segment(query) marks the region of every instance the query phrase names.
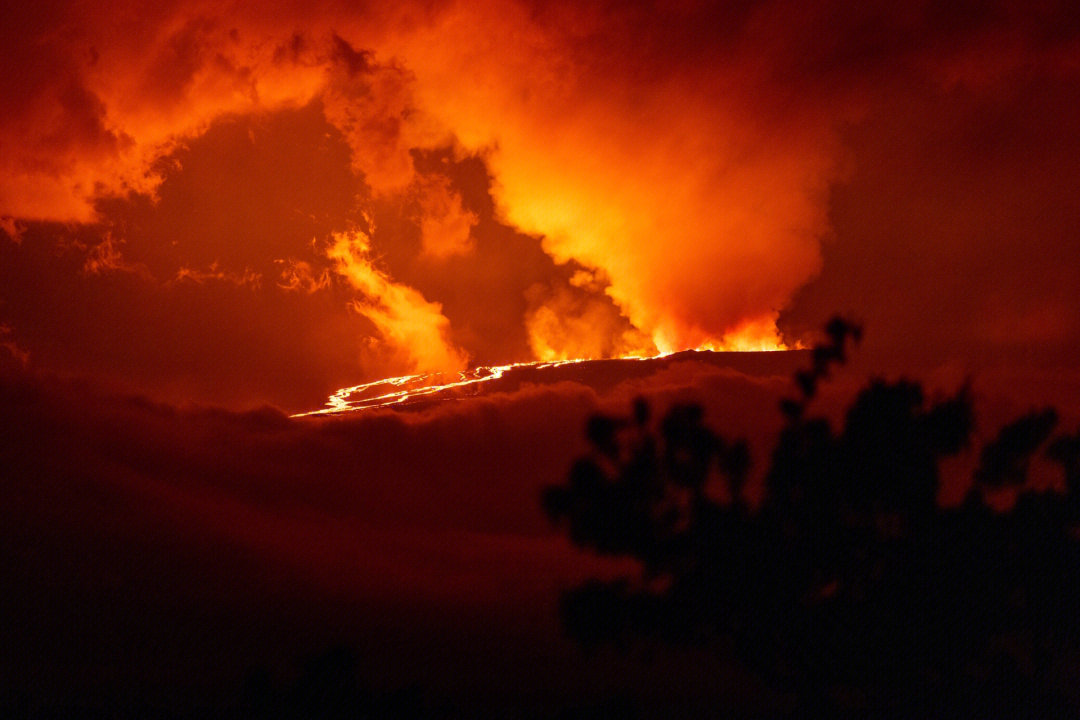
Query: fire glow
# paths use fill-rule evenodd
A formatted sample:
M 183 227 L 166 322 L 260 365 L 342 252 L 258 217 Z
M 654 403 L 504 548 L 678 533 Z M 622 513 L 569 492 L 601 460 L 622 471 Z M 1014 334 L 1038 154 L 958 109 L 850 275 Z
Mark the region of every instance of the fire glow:
M 931 339 L 947 352 L 1050 342 L 1062 357 L 1075 357 L 1074 215 L 1076 46 L 1071 40 L 987 17 L 942 46 L 945 35 L 910 33 L 912 17 L 936 23 L 930 8 L 846 11 L 775 3 L 606 4 L 502 2 L 222 5 L 169 0 L 147 13 L 62 2 L 51 16 L 29 6 L 8 25 L 9 79 L 0 140 L 0 229 L 6 285 L 0 304 L 3 341 L 43 370 L 99 373 L 150 394 L 244 406 L 268 401 L 294 411 L 309 409 L 334 388 L 385 378 L 439 375 L 433 386 L 479 380 L 470 373 L 515 363 L 654 356 L 689 349 L 756 351 L 795 346 L 834 311 L 902 329 L 896 355 L 920 364 Z M 1003 132 L 984 155 L 973 121 L 1030 102 L 1044 110 L 1002 115 Z M 905 40 L 853 58 L 844 49 L 868 27 Z M 992 255 L 1033 263 L 1015 279 L 1016 262 L 984 263 Z M 998 214 L 1015 200 L 1019 210 L 1003 225 Z M 1036 253 L 1021 238 L 1046 237 Z M 1033 186 L 1029 163 L 1045 166 Z
M 589 362 L 584 359 L 549 362 L 518 363 L 500 366 L 476 368 L 457 372 L 456 379 L 446 380 L 454 373 L 422 373 L 384 379 L 340 389 L 329 397 L 325 408 L 291 416 L 298 417 L 326 415 L 371 408 L 403 407 L 420 401 L 457 398 L 466 396 L 479 385 L 501 379 L 509 372 L 521 368 L 531 368 L 540 369 Z
M 710 347 L 678 352 L 667 352 L 649 356 L 631 356 L 604 359 L 586 358 L 564 360 L 525 362 L 496 366 L 482 366 L 453 373 L 436 372 L 407 375 L 379 380 L 339 389 L 329 397 L 325 406 L 318 410 L 294 414 L 294 418 L 332 415 L 368 409 L 391 408 L 406 408 L 432 402 L 459 400 L 480 394 L 486 385 L 497 385 L 498 381 L 516 379 L 526 383 L 536 373 L 557 368 L 580 366 L 598 362 L 621 365 L 661 360 L 675 356 L 722 355 Z M 780 351 L 790 349 L 781 345 L 776 347 L 753 347 L 727 350 L 734 353 L 750 353 Z
M 623 332 L 626 352 L 617 358 L 605 358 L 601 350 L 584 357 L 569 358 L 562 355 L 567 347 L 580 347 L 595 330 L 584 324 L 568 327 L 546 307 L 541 307 L 553 318 L 549 323 L 527 322 L 535 361 L 462 369 L 468 356 L 448 340 L 448 323 L 439 304 L 430 302 L 413 288 L 395 282 L 371 262 L 371 238 L 362 231 L 335 234 L 325 252 L 335 270 L 361 297 L 352 302 L 353 309 L 373 323 L 382 338 L 409 356 L 404 360 L 421 372 L 378 380 L 340 389 L 331 395 L 323 409 L 294 416 L 331 414 L 360 409 L 411 405 L 422 401 L 465 397 L 482 384 L 499 380 L 509 373 L 527 368 L 538 370 L 604 359 L 635 361 L 663 358 L 685 349 L 659 331 L 650 339 L 635 328 Z M 751 352 L 787 350 L 787 346 L 777 337 L 774 316 L 746 322 L 719 341 L 708 341 L 693 350 Z
M 538 15 L 527 3 L 457 3 L 421 12 L 361 12 L 349 17 L 317 5 L 300 14 L 199 9 L 182 2 L 166 6 L 154 33 L 125 32 L 71 7 L 81 53 L 64 55 L 74 88 L 44 84 L 18 123 L 0 123 L 0 140 L 14 151 L 0 159 L 0 216 L 87 223 L 102 221 L 100 200 L 140 196 L 157 200 L 177 161 L 173 154 L 227 117 L 264 117 L 313 106 L 345 149 L 359 191 L 354 205 L 366 218 L 378 202 L 403 206 L 419 237 L 414 249 L 385 262 L 386 245 L 405 242 L 400 226 L 381 235 L 355 217 L 327 216 L 321 257 L 295 246 L 268 259 L 284 268 L 274 292 L 330 293 L 329 276 L 355 295 L 347 307 L 367 321 L 356 323 L 357 366 L 372 375 L 448 373 L 453 385 L 482 381 L 468 367 L 510 361 L 655 356 L 687 349 L 738 350 L 781 349 L 775 319 L 801 285 L 820 269 L 819 239 L 827 230 L 825 191 L 836 174 L 832 117 L 792 101 L 772 77 L 743 62 L 699 64 L 629 40 L 639 30 L 613 22 L 606 12 L 566 8 Z M 505 267 L 481 258 L 482 273 L 523 278 L 489 301 L 517 308 L 526 293 L 529 306 L 503 320 L 507 337 L 524 327 L 523 341 L 496 347 L 475 306 L 451 320 L 450 303 L 470 289 L 438 275 L 485 252 L 478 238 L 481 208 L 490 205 L 486 221 L 529 237 L 553 269 Z M 228 282 L 255 275 L 261 239 L 240 236 L 232 253 L 246 258 L 232 267 L 212 248 L 204 262 L 212 272 L 190 262 L 169 274 L 182 280 Z M 482 162 L 489 184 L 470 193 L 451 170 L 423 169 L 416 158 L 437 152 Z M 79 99 L 89 131 L 58 149 L 50 139 L 57 114 Z M 324 331 L 310 353 L 337 357 L 340 346 Z M 120 250 L 102 272 L 122 272 L 138 264 Z

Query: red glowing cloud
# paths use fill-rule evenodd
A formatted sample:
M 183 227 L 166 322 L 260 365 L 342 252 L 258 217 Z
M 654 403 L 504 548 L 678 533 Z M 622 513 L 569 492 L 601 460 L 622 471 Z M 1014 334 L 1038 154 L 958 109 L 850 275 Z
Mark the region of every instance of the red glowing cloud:
M 928 271 L 918 253 L 858 267 L 857 259 L 909 241 L 949 249 L 960 279 L 978 262 L 958 213 L 1007 216 L 988 225 L 989 243 L 1016 247 L 1015 232 L 1053 235 L 1057 254 L 1074 207 L 1034 208 L 1080 175 L 1071 155 L 1080 49 L 1066 6 L 1027 10 L 1000 3 L 976 15 L 921 6 L 899 8 L 829 3 L 811 8 L 779 1 L 727 7 L 535 3 L 397 4 L 360 9 L 330 2 L 262 4 L 258 11 L 175 1 L 148 10 L 117 2 L 107 12 L 61 3 L 11 19 L 3 41 L 8 66 L 26 69 L 2 80 L 6 111 L 0 123 L 0 212 L 7 237 L 60 242 L 92 276 L 126 273 L 175 300 L 177 286 L 242 286 L 265 300 L 264 314 L 289 301 L 308 321 L 305 342 L 321 387 L 377 375 L 516 360 L 655 353 L 692 347 L 763 348 L 794 344 L 836 308 L 877 315 L 871 295 L 899 277 L 909 287 Z M 969 334 L 985 344 L 1025 334 L 1067 344 L 1080 332 L 1064 304 L 1051 297 L 1026 298 L 1000 318 L 1011 297 L 979 297 Z M 63 341 L 8 297 L 0 316 L 26 351 L 56 368 Z M 370 282 L 357 282 L 333 238 L 369 237 L 363 260 Z M 888 328 L 928 317 L 906 299 L 889 296 Z M 1044 155 L 1046 171 L 1027 183 L 1042 189 L 1027 196 L 1019 177 Z M 250 175 L 256 163 L 223 160 L 244 146 L 269 160 Z M 351 348 L 354 378 L 343 372 L 334 334 Z M 1029 162 L 1012 150 L 1025 138 L 1041 145 Z M 1019 261 L 1036 277 L 1046 271 L 1036 253 Z M 946 279 L 958 306 L 972 284 Z M 996 176 L 1010 189 L 983 191 L 972 184 Z M 300 296 L 323 296 L 333 312 L 303 304 Z M 915 200 L 937 180 L 939 202 Z M 13 243 L 8 258 L 34 273 Z M 254 395 L 281 397 L 265 381 Z M 1057 118 L 1042 128 L 1021 118 Z M 78 222 L 61 229 L 39 221 Z

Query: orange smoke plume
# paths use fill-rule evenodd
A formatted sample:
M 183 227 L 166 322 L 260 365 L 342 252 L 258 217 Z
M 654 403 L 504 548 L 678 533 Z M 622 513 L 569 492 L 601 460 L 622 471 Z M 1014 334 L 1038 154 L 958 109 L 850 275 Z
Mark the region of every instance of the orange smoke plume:
M 503 219 L 523 231 L 543 236 L 545 250 L 559 262 L 574 261 L 601 272 L 611 281 L 605 290 L 629 321 L 663 352 L 704 346 L 728 349 L 783 347 L 773 322 L 794 292 L 820 269 L 819 240 L 827 231 L 826 199 L 829 183 L 837 177 L 832 119 L 809 105 L 793 105 L 762 68 L 747 66 L 736 52 L 730 63 L 694 66 L 672 64 L 663 48 L 635 47 L 632 29 L 601 13 L 563 9 L 549 18 L 520 6 L 461 3 L 441 15 L 435 23 L 399 37 L 393 49 L 416 75 L 416 101 L 455 133 L 468 148 L 483 151 L 496 182 L 493 192 Z M 566 301 L 556 300 L 530 314 L 534 348 L 541 357 L 572 355 L 536 337 L 540 326 L 561 336 L 564 347 L 620 346 L 620 334 L 600 341 L 594 336 L 604 329 L 590 322 L 569 322 L 562 311 Z
M 706 43 L 686 56 L 670 50 L 704 22 L 692 4 L 666 14 L 655 33 L 658 9 L 584 10 L 558 3 L 537 8 L 525 3 L 460 2 L 436 9 L 407 6 L 350 10 L 319 2 L 300 11 L 288 3 L 254 14 L 181 1 L 145 17 L 135 12 L 120 30 L 98 18 L 69 18 L 75 37 L 66 47 L 46 47 L 61 58 L 61 72 L 41 83 L 0 131 L 11 152 L 0 159 L 0 216 L 90 221 L 99 198 L 134 193 L 152 195 L 162 180 L 155 162 L 222 116 L 269 112 L 316 102 L 349 145 L 353 169 L 376 197 L 414 197 L 423 255 L 432 260 L 471 253 L 471 231 L 478 221 L 451 184 L 416 172 L 413 150 L 440 147 L 485 158 L 498 218 L 521 231 L 543 237 L 543 248 L 558 264 L 573 261 L 607 279 L 590 300 L 568 300 L 565 290 L 532 295 L 526 318 L 534 353 L 541 358 L 671 351 L 690 348 L 782 348 L 774 320 L 793 295 L 820 268 L 819 238 L 827 232 L 826 193 L 837 172 L 834 117 L 775 77 L 768 23 L 750 21 L 719 50 Z M 438 305 L 371 266 L 367 236 L 336 235 L 330 252 L 336 268 L 366 299 L 358 306 L 387 342 L 401 348 L 418 368 L 459 368 L 466 355 L 446 342 L 448 322 Z M 299 274 L 285 278 L 285 288 L 303 284 Z M 62 134 L 75 118 L 81 132 Z
M 581 270 L 572 275 L 567 286 L 550 287 L 540 284 L 532 286 L 525 294 L 531 305 L 525 318 L 530 347 L 536 359 L 546 362 L 587 358 L 646 356 L 657 355 L 658 349 L 649 337 L 633 326 L 602 293 L 608 282 L 603 273 Z
M 413 372 L 451 372 L 467 368 L 468 356 L 448 342 L 449 324 L 439 303 L 429 302 L 415 289 L 395 282 L 373 265 L 370 256 L 370 239 L 362 231 L 334 234 L 332 243 L 326 252 L 336 273 L 345 279 L 362 296 L 352 302 L 352 307 L 374 325 L 379 335 L 401 358 L 401 365 Z

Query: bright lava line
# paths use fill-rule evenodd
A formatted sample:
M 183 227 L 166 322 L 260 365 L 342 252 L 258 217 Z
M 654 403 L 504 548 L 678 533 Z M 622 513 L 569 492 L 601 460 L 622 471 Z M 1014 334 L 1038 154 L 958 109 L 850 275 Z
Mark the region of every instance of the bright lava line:
M 569 360 L 524 362 L 498 366 L 482 366 L 456 373 L 456 379 L 449 382 L 437 382 L 447 373 L 423 373 L 389 378 L 340 389 L 328 398 L 325 408 L 291 415 L 295 418 L 322 415 L 330 415 L 363 409 L 385 407 L 403 404 L 419 398 L 434 396 L 456 389 L 477 385 L 502 378 L 509 371 L 521 368 L 532 368 L 539 369 L 588 362 L 592 359 L 583 358 Z M 633 356 L 617 359 L 629 361 L 643 361 L 664 357 L 673 353 L 663 353 L 645 357 Z M 378 392 L 382 385 L 394 389 L 375 395 L 366 395 L 373 391 Z

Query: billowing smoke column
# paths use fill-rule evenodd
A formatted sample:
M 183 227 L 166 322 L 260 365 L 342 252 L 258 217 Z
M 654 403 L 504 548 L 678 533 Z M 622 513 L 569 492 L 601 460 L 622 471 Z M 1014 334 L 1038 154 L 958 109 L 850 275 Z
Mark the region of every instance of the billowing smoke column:
M 84 5 L 28 17 L 7 50 L 20 65 L 46 69 L 3 81 L 11 105 L 0 123 L 0 216 L 13 228 L 19 219 L 94 221 L 97 199 L 154 191 L 160 181 L 158 160 L 221 116 L 267 112 L 317 102 L 351 147 L 353 168 L 377 197 L 418 197 L 423 254 L 436 263 L 476 251 L 469 233 L 478 220 L 450 184 L 415 170 L 413 149 L 451 147 L 458 156 L 481 154 L 489 169 L 498 217 L 523 232 L 542 236 L 544 249 L 559 263 L 573 262 L 583 268 L 570 288 L 533 289 L 526 318 L 533 352 L 543 360 L 585 354 L 640 354 L 697 347 L 750 349 L 778 347 L 775 319 L 797 288 L 819 269 L 819 239 L 827 231 L 826 192 L 836 175 L 835 114 L 822 111 L 789 70 L 788 52 L 775 49 L 774 6 L 719 15 L 684 3 L 675 8 L 576 9 L 575 5 L 461 2 L 439 9 L 396 5 L 360 12 L 345 6 L 284 3 L 252 15 L 198 3 L 179 3 L 150 12 L 122 4 L 92 16 Z M 387 343 L 399 347 L 407 370 L 460 370 L 469 350 L 451 344 L 438 301 L 393 281 L 393 268 L 376 270 L 356 228 L 340 228 L 344 234 L 322 240 L 329 265 L 358 292 L 357 306 Z M 625 317 L 611 314 L 604 292 Z
M 695 14 L 678 17 L 658 10 L 610 14 L 566 9 L 538 14 L 522 7 L 482 10 L 471 4 L 447 12 L 432 26 L 408 34 L 394 50 L 410 60 L 421 105 L 432 109 L 467 147 L 489 147 L 488 161 L 497 181 L 496 198 L 508 223 L 545 237 L 545 249 L 559 261 L 573 260 L 603 272 L 610 282 L 607 292 L 660 351 L 699 347 L 775 347 L 775 315 L 819 266 L 818 239 L 826 231 L 825 196 L 836 167 L 829 117 L 789 94 L 768 75 L 773 69 L 752 64 L 733 46 L 717 58 L 710 27 L 705 37 L 694 37 Z

